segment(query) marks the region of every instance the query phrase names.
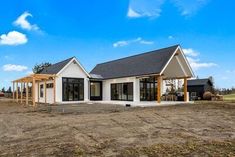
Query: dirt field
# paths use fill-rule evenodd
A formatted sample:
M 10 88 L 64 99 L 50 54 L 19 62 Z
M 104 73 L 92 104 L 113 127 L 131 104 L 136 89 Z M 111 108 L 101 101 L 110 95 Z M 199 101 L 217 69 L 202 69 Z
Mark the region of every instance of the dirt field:
M 86 104 L 62 106 L 40 106 L 35 110 L 30 107 L 24 107 L 14 103 L 0 101 L 0 156 L 102 156 L 192 156 L 235 156 L 235 104 L 215 103 L 205 103 L 185 105 L 161 107 L 141 108 L 127 108 L 120 106 L 93 104 Z

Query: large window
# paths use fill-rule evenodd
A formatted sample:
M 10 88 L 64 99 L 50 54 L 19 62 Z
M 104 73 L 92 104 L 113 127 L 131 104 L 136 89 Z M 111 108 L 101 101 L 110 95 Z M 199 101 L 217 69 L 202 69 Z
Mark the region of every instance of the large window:
M 80 78 L 64 78 L 62 79 L 63 91 L 63 101 L 75 101 L 84 100 L 84 79 Z
M 111 100 L 118 100 L 129 101 L 133 101 L 133 83 L 118 83 L 116 84 L 111 84 Z
M 157 90 L 157 82 L 155 78 L 153 77 L 149 77 L 151 78 L 145 78 L 140 80 L 140 100 L 143 101 L 151 101 L 156 100 Z

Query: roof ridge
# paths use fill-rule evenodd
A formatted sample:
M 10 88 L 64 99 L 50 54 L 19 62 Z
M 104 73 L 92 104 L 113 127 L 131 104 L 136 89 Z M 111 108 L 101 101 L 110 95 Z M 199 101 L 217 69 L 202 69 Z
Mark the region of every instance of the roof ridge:
M 181 45 L 179 44 L 175 44 L 177 45 L 173 45 L 171 46 L 158 49 L 146 52 L 133 55 L 121 58 L 112 60 L 110 61 L 105 62 L 97 64 L 97 65 L 106 64 L 108 63 L 117 61 L 129 58 L 136 57 L 136 56 L 140 56 L 148 54 L 153 53 L 156 51 L 164 50 L 165 49 L 172 48 L 177 46 L 177 47 Z
M 57 62 L 51 65 L 51 66 L 61 63 L 65 61 L 70 60 L 76 57 L 71 57 L 69 58 L 68 58 L 64 60 Z

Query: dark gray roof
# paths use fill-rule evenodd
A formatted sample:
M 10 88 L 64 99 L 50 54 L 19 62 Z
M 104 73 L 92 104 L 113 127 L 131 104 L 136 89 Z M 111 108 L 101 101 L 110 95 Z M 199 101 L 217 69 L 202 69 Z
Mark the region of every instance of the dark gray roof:
M 99 75 L 103 77 L 103 79 L 107 79 L 124 77 L 137 76 L 152 74 L 159 74 L 167 63 L 179 45 L 169 47 L 153 51 L 132 56 L 104 63 L 96 65 L 96 67 L 89 73 Z
M 188 86 L 202 86 L 208 84 L 208 81 L 212 86 L 212 81 L 208 78 L 204 79 L 198 79 L 188 80 L 187 83 Z
M 60 70 L 64 68 L 64 66 L 66 66 L 74 57 L 67 59 L 60 62 L 54 64 L 44 69 L 40 74 L 57 74 Z

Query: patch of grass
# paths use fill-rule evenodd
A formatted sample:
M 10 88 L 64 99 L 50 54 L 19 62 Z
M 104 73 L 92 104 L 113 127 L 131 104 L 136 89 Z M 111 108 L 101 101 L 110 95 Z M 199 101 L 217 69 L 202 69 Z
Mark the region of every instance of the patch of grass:
M 235 100 L 235 94 L 230 94 L 228 95 L 224 95 L 224 100 L 229 100 L 227 101 Z

